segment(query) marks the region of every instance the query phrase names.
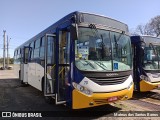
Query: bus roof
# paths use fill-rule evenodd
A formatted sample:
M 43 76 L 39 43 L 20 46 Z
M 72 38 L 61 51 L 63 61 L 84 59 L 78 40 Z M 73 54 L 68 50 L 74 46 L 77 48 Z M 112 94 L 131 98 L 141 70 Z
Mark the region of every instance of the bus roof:
M 92 24 L 102 25 L 110 28 L 117 29 L 121 31 L 124 31 L 127 35 L 128 33 L 128 28 L 127 24 L 126 24 L 114 19 L 101 15 L 94 14 L 90 13 L 80 13 L 81 18 L 78 19 L 81 19 L 82 22 L 87 23 L 94 23 Z
M 142 41 L 144 41 L 147 45 L 151 43 L 154 44 L 159 44 L 160 46 L 160 38 L 158 37 L 153 36 L 149 35 L 140 35 L 142 36 L 138 35 L 136 36 L 131 36 L 131 39 L 132 43 Z
M 143 41 L 147 44 L 151 44 L 149 43 L 160 45 L 160 38 L 152 36 L 147 36 L 149 35 L 145 36 L 147 35 L 143 36 L 142 35 Z
M 101 15 L 91 13 L 83 12 L 82 12 L 77 11 L 73 12 L 67 15 L 58 21 L 47 28 L 38 34 L 27 41 L 15 49 L 15 50 L 20 48 L 25 45 L 30 43 L 30 42 L 35 40 L 43 36 L 47 33 L 50 33 L 55 30 L 55 28 L 61 24 L 65 21 L 71 19 L 72 16 L 75 15 L 76 15 L 78 19 L 77 23 L 79 24 L 83 23 L 87 23 L 91 24 L 92 22 L 92 24 L 103 25 L 113 29 L 117 29 L 123 31 L 127 34 L 128 34 L 128 28 L 127 24 L 121 22 L 111 18 Z

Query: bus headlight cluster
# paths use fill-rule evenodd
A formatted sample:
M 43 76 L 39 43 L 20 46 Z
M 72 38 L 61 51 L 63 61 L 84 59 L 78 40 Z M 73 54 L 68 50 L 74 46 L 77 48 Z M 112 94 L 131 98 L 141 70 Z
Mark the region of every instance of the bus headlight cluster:
M 140 79 L 143 80 L 148 81 L 146 82 L 150 82 L 150 80 L 147 76 L 143 75 L 140 75 Z
M 93 92 L 89 90 L 83 86 L 80 85 L 74 82 L 72 83 L 74 87 L 74 88 L 87 95 L 91 95 L 92 93 Z
M 131 81 L 131 82 L 127 88 L 127 89 L 131 89 L 130 88 L 133 83 L 133 81 Z

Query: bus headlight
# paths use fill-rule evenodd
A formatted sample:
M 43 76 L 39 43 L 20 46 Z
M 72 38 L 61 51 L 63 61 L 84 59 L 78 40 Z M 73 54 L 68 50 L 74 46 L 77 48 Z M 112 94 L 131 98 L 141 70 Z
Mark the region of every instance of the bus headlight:
M 146 82 L 150 82 L 150 81 L 149 77 L 148 77 L 144 75 L 140 75 L 140 79 L 143 80 L 148 81 Z
M 127 88 L 127 89 L 131 89 L 130 88 L 133 83 L 133 81 L 131 81 L 131 82 Z
M 93 92 L 89 90 L 83 86 L 80 85 L 74 82 L 71 84 L 75 87 L 74 88 L 87 95 L 91 95 L 92 93 Z

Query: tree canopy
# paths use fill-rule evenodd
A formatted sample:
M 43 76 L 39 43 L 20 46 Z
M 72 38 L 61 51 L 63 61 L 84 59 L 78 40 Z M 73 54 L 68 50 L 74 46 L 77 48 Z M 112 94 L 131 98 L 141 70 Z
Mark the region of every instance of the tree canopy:
M 145 35 L 152 35 L 158 37 L 160 37 L 160 15 L 159 15 L 155 16 L 155 17 L 150 19 L 149 22 L 143 25 L 144 24 L 141 24 L 137 26 L 135 31 L 134 34 Z

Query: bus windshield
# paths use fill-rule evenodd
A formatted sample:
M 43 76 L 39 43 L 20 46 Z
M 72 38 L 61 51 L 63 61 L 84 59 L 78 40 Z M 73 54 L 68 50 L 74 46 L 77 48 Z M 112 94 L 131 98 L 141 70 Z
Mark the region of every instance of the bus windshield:
M 160 55 L 160 46 L 156 45 L 151 45 L 153 46 L 149 46 L 145 47 L 144 52 L 144 65 L 143 66 L 145 70 L 153 70 L 160 69 L 159 65 Z
M 123 71 L 130 70 L 132 67 L 131 48 L 130 37 L 121 33 L 114 32 L 105 30 L 97 29 L 96 30 L 89 28 L 85 28 L 81 27 L 78 29 L 79 37 L 78 35 L 78 40 L 75 41 L 75 63 L 77 68 L 84 71 Z

